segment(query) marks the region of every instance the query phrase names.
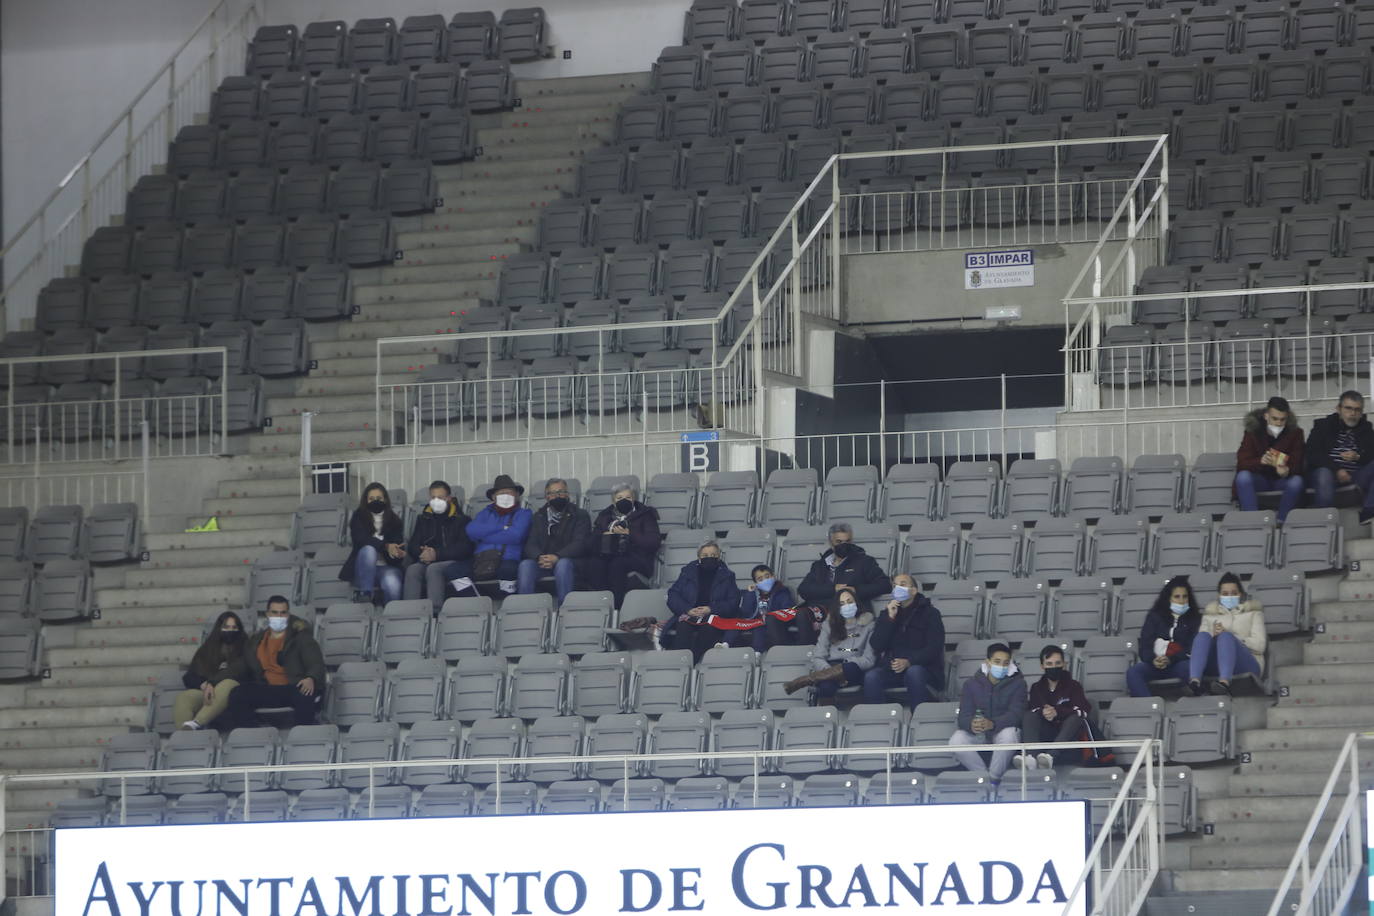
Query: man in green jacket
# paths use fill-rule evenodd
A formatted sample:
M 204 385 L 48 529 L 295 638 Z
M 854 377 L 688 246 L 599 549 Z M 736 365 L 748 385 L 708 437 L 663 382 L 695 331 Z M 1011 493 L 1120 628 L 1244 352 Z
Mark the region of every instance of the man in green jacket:
M 267 628 L 259 631 L 251 638 L 245 650 L 248 679 L 232 692 L 226 716 L 232 727 L 254 726 L 261 724 L 256 710 L 269 707 L 291 707 L 296 725 L 312 724 L 323 702 L 326 673 L 322 652 L 305 620 L 291 614 L 289 601 L 285 597 L 274 595 L 268 599 L 266 611 Z

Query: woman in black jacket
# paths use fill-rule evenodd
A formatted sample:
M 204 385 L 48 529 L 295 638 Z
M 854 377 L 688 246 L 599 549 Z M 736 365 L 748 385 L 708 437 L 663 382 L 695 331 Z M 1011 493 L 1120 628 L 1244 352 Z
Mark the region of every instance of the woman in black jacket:
M 626 482 L 614 486 L 611 505 L 601 511 L 593 523 L 593 545 L 599 559 L 601 587 L 612 591 L 616 606 L 622 606 L 625 594 L 636 584 L 630 577 L 636 573 L 646 579 L 652 578 L 662 537 L 659 527 L 657 510 L 637 500 L 634 488 Z
M 386 487 L 374 481 L 365 488 L 358 507 L 350 518 L 352 552 L 339 572 L 339 579 L 351 582 L 355 590 L 355 601 L 378 603 L 377 590 L 385 602 L 400 599 L 403 592 L 403 562 L 405 557 L 403 523 L 392 507 Z
M 205 640 L 193 656 L 182 680 L 187 689 L 177 696 L 174 703 L 174 722 L 177 728 L 194 730 L 208 727 L 228 706 L 231 692 L 245 679 L 246 663 L 244 652 L 246 635 L 241 618 L 234 611 L 226 611 L 218 616 Z
M 1174 576 L 1163 588 L 1147 615 L 1141 630 L 1138 646 L 1140 661 L 1129 668 L 1126 676 L 1130 694 L 1135 697 L 1150 697 L 1149 682 L 1157 680 L 1174 678 L 1185 682 L 1189 676 L 1189 663 L 1191 647 L 1201 625 L 1201 613 L 1187 576 Z

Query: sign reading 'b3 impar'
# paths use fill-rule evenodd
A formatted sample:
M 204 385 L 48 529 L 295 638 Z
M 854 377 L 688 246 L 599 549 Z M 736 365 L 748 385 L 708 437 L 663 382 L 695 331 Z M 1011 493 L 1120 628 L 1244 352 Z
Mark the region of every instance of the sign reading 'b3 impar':
M 931 912 L 1061 916 L 1087 858 L 1089 833 L 1086 801 L 989 804 L 583 814 L 64 829 L 56 833 L 56 916 L 545 916 L 694 913 L 721 916 L 802 909 L 849 913 Z M 1087 895 L 1080 892 L 1069 914 L 1087 913 Z
M 971 252 L 964 254 L 965 290 L 973 290 L 1034 286 L 1034 251 L 1030 249 L 996 251 Z

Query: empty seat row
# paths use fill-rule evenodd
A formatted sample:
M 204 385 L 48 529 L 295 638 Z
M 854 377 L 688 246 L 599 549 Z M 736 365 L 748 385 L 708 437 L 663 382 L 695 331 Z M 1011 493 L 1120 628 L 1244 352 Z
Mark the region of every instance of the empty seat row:
M 340 114 L 323 123 L 299 117 L 271 125 L 265 122 L 238 122 L 223 130 L 213 125 L 191 125 L 180 129 L 170 148 L 167 172 L 185 179 L 198 170 L 254 171 L 265 168 L 282 172 L 298 165 L 321 164 L 336 167 L 359 161 L 375 161 L 393 167 L 417 168 L 430 162 L 443 163 L 472 158 L 475 153 L 472 122 L 466 112 L 438 113 L 422 120 L 414 113 L 388 113 L 373 121 L 361 115 Z
M 285 174 L 259 169 L 242 171 L 234 178 L 212 171 L 199 171 L 183 182 L 170 175 L 145 176 L 136 184 L 127 201 L 123 224 L 144 229 L 172 224 L 193 225 L 231 220 L 238 222 L 261 222 L 276 218 L 300 218 L 322 213 L 345 215 L 372 215 L 375 211 L 401 213 L 432 207 L 434 178 L 424 163 L 400 163 L 385 171 L 378 163 L 354 162 L 332 172 L 327 166 L 293 166 Z
M 562 251 L 556 260 L 541 251 L 508 256 L 501 267 L 498 301 L 507 307 L 516 308 L 549 304 L 571 305 L 584 300 L 611 299 L 626 302 L 645 296 L 668 296 L 679 298 L 718 290 L 732 293 L 758 260 L 766 241 L 759 238 L 735 238 L 725 241 L 718 250 L 709 240 L 679 239 L 661 251 L 655 246 L 623 246 L 610 258 L 597 249 L 574 249 Z M 759 269 L 759 284 L 766 284 L 771 279 L 770 254 Z M 829 278 L 813 275 L 805 282 L 814 286 Z
M 447 22 L 442 15 L 412 15 L 398 23 L 394 18 L 362 18 L 351 27 L 342 20 L 310 22 L 302 30 L 293 25 L 260 26 L 248 46 L 247 72 L 263 75 L 290 68 L 313 72 L 346 66 L 364 70 L 395 64 L 420 68 L 434 61 L 470 65 L 489 60 L 522 61 L 547 57 L 546 20 L 542 7 L 507 9 L 499 19 L 490 11 L 456 13 Z
M 1348 258 L 1327 258 L 1311 266 L 1301 263 L 1267 262 L 1253 272 L 1247 265 L 1207 263 L 1193 269 L 1187 266 L 1154 266 L 1146 268 L 1136 286 L 1137 295 L 1155 297 L 1133 301 L 1133 323 L 1161 326 L 1185 321 L 1227 323 L 1250 317 L 1272 322 L 1313 316 L 1341 318 L 1368 311 L 1371 305 L 1363 290 L 1324 290 L 1305 295 L 1298 293 L 1192 296 L 1182 294 L 1273 288 L 1291 286 L 1364 283 L 1370 278 L 1370 264 L 1362 257 Z M 1349 333 L 1360 329 L 1358 322 L 1332 325 L 1331 333 Z M 1202 327 L 1191 330 L 1196 334 L 1207 334 L 1211 329 Z
M 126 308 L 135 315 L 140 291 L 139 276 L 174 272 L 200 273 L 232 267 L 244 270 L 284 267 L 300 269 L 337 264 L 375 265 L 392 261 L 392 222 L 388 213 L 357 213 L 345 220 L 328 214 L 308 215 L 290 223 L 272 216 L 244 224 L 205 222 L 186 228 L 174 223 L 153 224 L 138 232 L 131 227 L 102 227 L 94 232 L 83 247 L 82 275 L 92 278 L 120 277 Z M 434 202 L 427 187 L 420 189 L 412 203 L 430 202 L 418 209 L 431 209 Z M 92 289 L 92 295 L 106 294 L 106 288 Z
M 252 373 L 268 376 L 289 375 L 303 373 L 307 346 L 304 319 L 291 316 L 305 296 L 291 297 L 289 286 L 283 295 L 255 300 L 254 316 L 262 321 L 257 326 L 245 320 L 220 320 L 203 329 L 193 324 L 167 324 L 152 330 L 137 326 L 116 326 L 101 335 L 92 328 L 64 328 L 46 337 L 38 332 L 14 332 L 0 341 L 0 355 L 14 359 L 32 358 L 34 362 L 13 364 L 14 387 L 92 382 L 113 383 L 141 378 L 161 380 L 191 376 L 219 377 L 227 369 L 229 375 Z M 83 355 L 90 354 L 91 358 L 41 362 L 42 357 Z M 225 346 L 227 353 L 183 351 Z M 339 302 L 326 300 L 337 318 Z M 10 385 L 8 376 L 0 387 Z
M 0 617 L 34 617 L 41 621 L 59 621 L 90 618 L 95 608 L 95 590 L 90 562 L 85 559 L 47 559 L 36 573 L 31 562 L 14 560 L 0 560 Z M 118 546 L 104 545 L 112 552 L 122 547 L 125 552 L 109 562 L 126 561 L 136 556 L 137 541 L 128 541 Z
M 0 351 L 6 357 L 35 356 L 72 352 L 159 349 L 160 331 L 190 322 L 201 325 L 245 321 L 260 322 L 275 318 L 328 319 L 343 317 L 351 312 L 351 284 L 347 267 L 339 264 L 313 264 L 300 271 L 290 268 L 263 267 L 250 273 L 234 268 L 209 269 L 197 276 L 184 272 L 160 271 L 143 278 L 126 274 L 108 274 L 95 283 L 85 278 L 56 278 L 39 292 L 38 336 L 23 336 L 28 332 L 13 332 L 0 339 Z M 68 334 L 67 343 L 42 340 L 42 335 Z M 86 340 L 92 330 L 106 332 L 88 347 Z M 180 341 L 185 338 L 180 329 L 167 332 Z M 178 342 L 162 344 L 161 348 L 188 345 Z M 0 376 L 0 386 L 8 382 Z
M 43 507 L 31 516 L 28 509 L 22 506 L 0 509 L 0 559 L 42 565 L 58 560 L 82 560 L 99 564 L 121 562 L 136 558 L 141 550 L 142 531 L 137 504 L 132 503 L 100 503 L 85 511 L 81 505 L 52 505 Z
M 1214 212 L 1183 212 L 1171 221 L 1168 238 L 1169 262 L 1173 265 L 1192 265 L 1221 260 L 1241 264 L 1259 264 L 1270 260 L 1319 261 L 1331 257 L 1365 257 L 1368 251 L 1367 242 L 1374 233 L 1374 208 L 1361 204 L 1349 210 L 1338 210 L 1328 205 L 1312 205 L 1285 212 L 1275 207 L 1238 210 L 1225 218 Z M 1267 283 L 1255 285 L 1287 285 Z
M 1212 379 L 1235 381 L 1270 378 L 1289 379 L 1315 379 L 1344 373 L 1353 377 L 1366 370 L 1374 337 L 1374 322 L 1369 314 L 1356 314 L 1341 322 L 1321 316 L 1291 318 L 1285 325 L 1260 318 L 1237 318 L 1215 332 L 1209 324 L 1177 322 L 1158 332 L 1149 326 L 1123 325 L 1109 329 L 1101 341 L 1096 377 L 1100 384 L 1127 388 L 1147 383 L 1186 385 Z M 1308 297 L 1298 293 L 1253 298 L 1259 301 L 1270 298 L 1274 309 L 1303 314 Z M 1358 296 L 1351 296 L 1352 302 L 1358 305 Z

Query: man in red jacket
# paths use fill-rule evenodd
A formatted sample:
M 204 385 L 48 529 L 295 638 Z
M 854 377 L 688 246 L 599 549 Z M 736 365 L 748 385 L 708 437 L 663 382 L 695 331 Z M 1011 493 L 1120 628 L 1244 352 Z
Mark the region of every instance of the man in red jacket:
M 1234 488 L 1241 509 L 1251 511 L 1258 509 L 1257 492 L 1278 490 L 1281 495 L 1277 518 L 1279 522 L 1284 521 L 1289 511 L 1297 506 L 1304 493 L 1304 435 L 1286 399 L 1276 396 L 1269 399 L 1266 406 L 1247 415 L 1244 421 L 1245 432 L 1237 454 L 1237 471 Z
M 1023 717 L 1022 740 L 1028 742 L 1062 742 L 1082 740 L 1087 732 L 1091 705 L 1079 683 L 1068 675 L 1063 649 L 1056 645 L 1046 645 L 1040 653 L 1043 676 L 1029 688 L 1028 707 Z M 1080 749 L 1065 749 L 1054 753 L 1018 754 L 1012 759 L 1015 765 L 1026 769 L 1051 768 L 1056 763 L 1079 764 L 1083 761 Z

